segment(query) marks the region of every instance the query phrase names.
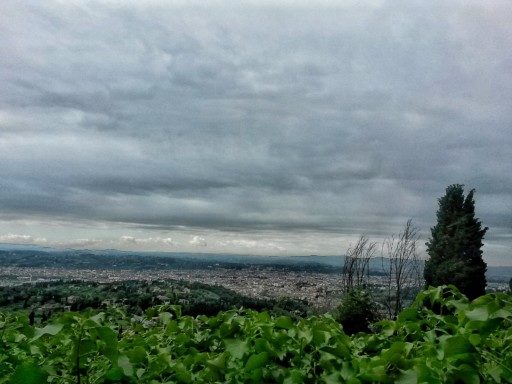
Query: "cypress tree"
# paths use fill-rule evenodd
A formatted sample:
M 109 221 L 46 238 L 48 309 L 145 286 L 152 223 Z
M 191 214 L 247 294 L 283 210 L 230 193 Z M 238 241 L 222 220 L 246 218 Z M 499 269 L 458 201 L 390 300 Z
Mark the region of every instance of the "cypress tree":
M 431 237 L 427 243 L 427 252 L 430 257 L 425 264 L 424 274 L 426 286 L 437 286 L 447 284 L 453 284 L 471 300 L 485 294 L 486 281 L 485 274 L 487 267 L 482 258 L 482 240 L 488 228 L 482 228 L 482 223 L 475 216 L 474 189 L 469 192 L 465 198 L 464 194 L 463 185 L 455 184 L 447 187 L 445 195 L 439 199 L 439 208 L 437 212 L 437 223 L 431 230 Z

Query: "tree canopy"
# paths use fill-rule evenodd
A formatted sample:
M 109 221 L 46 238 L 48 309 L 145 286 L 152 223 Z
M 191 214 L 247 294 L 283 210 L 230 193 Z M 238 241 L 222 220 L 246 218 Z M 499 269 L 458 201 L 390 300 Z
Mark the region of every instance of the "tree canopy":
M 431 237 L 427 243 L 427 252 L 430 256 L 425 265 L 424 275 L 427 286 L 437 286 L 447 284 L 453 284 L 469 298 L 473 299 L 485 293 L 486 281 L 485 274 L 487 266 L 482 257 L 482 241 L 488 227 L 482 228 L 482 224 L 479 219 L 475 217 L 474 189 L 470 190 L 468 194 L 464 197 L 464 186 L 460 184 L 454 184 L 447 187 L 445 195 L 439 199 L 439 208 L 437 212 L 437 223 L 431 230 Z

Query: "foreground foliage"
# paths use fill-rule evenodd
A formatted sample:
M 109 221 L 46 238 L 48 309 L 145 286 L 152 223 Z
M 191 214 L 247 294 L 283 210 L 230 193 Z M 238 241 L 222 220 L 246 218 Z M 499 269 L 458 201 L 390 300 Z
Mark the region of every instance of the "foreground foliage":
M 112 311 L 94 314 L 63 313 L 54 318 L 52 322 L 41 328 L 30 327 L 26 316 L 13 313 L 2 314 L 0 321 L 0 383 L 206 383 L 210 382 L 297 383 L 504 383 L 512 381 L 512 298 L 505 294 L 490 294 L 479 298 L 471 303 L 453 287 L 436 287 L 420 293 L 411 307 L 401 312 L 396 321 L 384 321 L 377 324 L 373 333 L 347 336 L 337 322 L 328 315 L 308 318 L 295 322 L 287 316 L 273 317 L 264 312 L 234 310 L 220 313 L 213 317 L 199 316 L 195 318 L 181 315 L 179 307 L 163 306 L 150 308 L 144 316 L 127 317 L 123 312 Z

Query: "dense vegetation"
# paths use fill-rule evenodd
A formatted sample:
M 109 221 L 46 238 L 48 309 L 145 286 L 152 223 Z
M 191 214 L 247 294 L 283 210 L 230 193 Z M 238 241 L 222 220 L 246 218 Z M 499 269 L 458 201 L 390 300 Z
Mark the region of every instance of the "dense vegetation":
M 277 315 L 284 314 L 294 317 L 304 317 L 311 313 L 311 309 L 305 301 L 287 298 L 279 299 L 267 299 L 246 297 L 224 287 L 183 281 L 167 280 L 163 281 L 128 281 L 104 283 L 77 281 L 57 281 L 6 287 L 0 287 L 0 310 L 11 310 L 24 309 L 28 311 L 31 317 L 31 322 L 36 323 L 47 320 L 53 313 L 65 311 L 78 311 L 86 309 L 104 309 L 114 306 L 123 310 L 128 315 L 141 315 L 150 307 L 163 304 L 179 304 L 183 314 L 192 316 L 203 315 L 215 315 L 219 312 L 242 307 L 261 311 L 265 310 Z
M 372 333 L 360 333 L 350 337 L 344 333 L 341 326 L 330 315 L 314 316 L 295 321 L 286 316 L 272 316 L 265 312 L 230 310 L 212 317 L 202 316 L 193 317 L 181 315 L 179 307 L 166 305 L 149 308 L 143 316 L 130 316 L 118 310 L 78 313 L 67 312 L 57 315 L 46 326 L 30 327 L 28 316 L 20 311 L 0 314 L 0 383 L 205 383 L 209 382 L 326 383 L 497 383 L 512 382 L 512 296 L 505 294 L 488 294 L 470 302 L 453 287 L 437 287 L 419 294 L 411 307 L 401 312 L 396 321 L 387 320 L 376 324 Z

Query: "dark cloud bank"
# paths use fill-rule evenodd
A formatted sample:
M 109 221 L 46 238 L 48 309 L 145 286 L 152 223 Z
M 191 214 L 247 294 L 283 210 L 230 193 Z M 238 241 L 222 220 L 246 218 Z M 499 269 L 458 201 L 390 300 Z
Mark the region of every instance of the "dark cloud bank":
M 426 233 L 433 222 L 438 199 L 448 184 L 461 183 L 477 190 L 477 212 L 489 229 L 488 250 L 499 261 L 510 261 L 512 241 L 512 106 L 512 14 L 509 2 L 385 2 L 344 4 L 257 6 L 248 3 L 234 8 L 217 3 L 209 7 L 179 4 L 63 2 L 23 3 L 5 0 L 0 6 L 0 180 L 0 210 L 7 229 L 9 221 L 89 221 L 95 223 L 124 223 L 129 226 L 162 231 L 185 230 L 257 233 L 263 231 L 271 236 L 302 231 L 343 236 L 362 232 L 383 236 L 399 229 L 409 216 Z M 36 237 L 39 223 L 27 230 Z M 196 244 L 207 242 L 196 235 Z

